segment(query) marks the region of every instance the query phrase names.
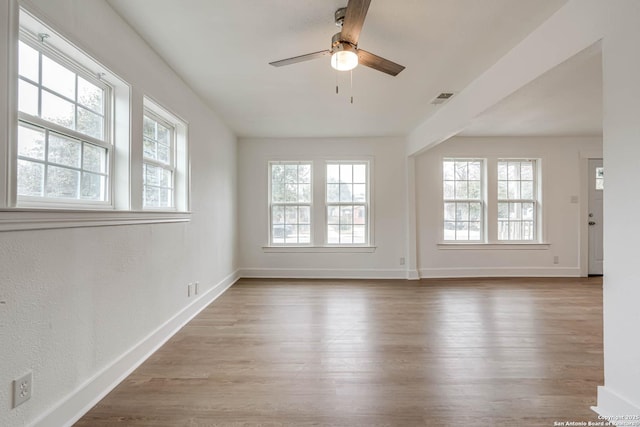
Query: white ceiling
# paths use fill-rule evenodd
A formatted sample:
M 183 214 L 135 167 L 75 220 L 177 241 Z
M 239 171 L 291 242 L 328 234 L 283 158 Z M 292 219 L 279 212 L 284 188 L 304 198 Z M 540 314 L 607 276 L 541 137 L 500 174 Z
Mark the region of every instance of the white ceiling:
M 517 91 L 477 117 L 460 135 L 465 136 L 602 136 L 602 64 L 601 45 L 597 44 L 576 55 Z
M 365 67 L 359 67 L 353 72 L 355 104 L 349 104 L 348 72 L 340 74 L 341 95 L 335 95 L 336 73 L 330 66 L 328 57 L 280 68 L 270 67 L 269 62 L 329 48 L 332 35 L 339 30 L 333 23 L 333 11 L 346 5 L 347 0 L 108 0 L 111 5 L 230 126 L 241 137 L 264 137 L 373 136 L 406 135 L 437 109 L 429 103 L 439 92 L 459 92 L 565 3 L 564 0 L 372 0 L 358 46 L 405 66 L 405 70 L 395 78 Z

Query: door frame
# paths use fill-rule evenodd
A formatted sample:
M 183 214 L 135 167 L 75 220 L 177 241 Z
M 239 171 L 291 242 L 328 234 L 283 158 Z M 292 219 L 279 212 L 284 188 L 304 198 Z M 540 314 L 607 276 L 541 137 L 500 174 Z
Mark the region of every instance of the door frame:
M 579 204 L 580 210 L 579 219 L 580 223 L 579 228 L 579 243 L 580 277 L 588 277 L 589 255 L 589 231 L 588 227 L 589 201 L 589 181 L 591 177 L 589 175 L 589 159 L 603 159 L 603 154 L 601 150 L 580 151 L 580 191 Z

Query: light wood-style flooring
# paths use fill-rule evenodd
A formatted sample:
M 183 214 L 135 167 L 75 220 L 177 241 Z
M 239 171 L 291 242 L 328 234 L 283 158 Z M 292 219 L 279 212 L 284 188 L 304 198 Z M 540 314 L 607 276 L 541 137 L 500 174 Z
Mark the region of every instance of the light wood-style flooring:
M 553 426 L 555 422 L 598 420 L 589 407 L 596 404 L 596 387 L 603 384 L 602 321 L 602 279 L 500 279 L 456 279 L 411 281 L 321 280 L 241 280 L 202 312 L 80 420 L 75 426 L 436 426 Z

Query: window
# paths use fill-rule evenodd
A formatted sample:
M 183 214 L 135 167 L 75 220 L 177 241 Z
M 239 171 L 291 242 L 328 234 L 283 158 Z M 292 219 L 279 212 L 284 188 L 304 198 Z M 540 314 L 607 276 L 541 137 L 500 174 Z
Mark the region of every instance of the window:
M 163 120 L 150 111 L 145 109 L 143 128 L 143 208 L 174 208 L 174 181 L 175 159 L 175 128 L 169 123 Z
M 270 167 L 270 242 L 274 245 L 306 245 L 311 244 L 312 179 L 312 164 L 308 162 L 271 162 Z
M 369 195 L 368 162 L 329 162 L 326 166 L 326 210 L 327 244 L 369 244 Z
M 595 177 L 595 189 L 598 190 L 603 190 L 604 188 L 604 168 L 602 167 L 596 167 L 595 172 L 596 176 Z
M 537 209 L 536 186 L 536 162 L 532 160 L 497 160 L 497 173 L 498 240 L 532 241 L 536 239 L 536 213 Z
M 17 135 L 17 195 L 19 201 L 42 201 L 63 203 L 98 204 L 109 204 L 110 171 L 113 155 L 113 147 L 110 136 L 110 121 L 111 87 L 45 43 L 43 38 L 39 41 L 26 32 L 22 32 L 19 40 L 18 113 L 19 123 Z
M 484 210 L 483 187 L 483 161 L 476 159 L 443 159 L 443 189 L 444 211 L 444 241 L 483 241 L 483 214 Z

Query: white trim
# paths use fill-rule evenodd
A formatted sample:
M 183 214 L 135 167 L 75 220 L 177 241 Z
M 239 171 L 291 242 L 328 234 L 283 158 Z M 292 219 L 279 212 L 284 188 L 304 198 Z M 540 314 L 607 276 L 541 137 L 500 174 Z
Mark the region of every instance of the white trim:
M 578 267 L 573 268 L 559 267 L 467 267 L 459 268 L 453 267 L 451 268 L 423 268 L 419 270 L 420 278 L 447 278 L 470 277 L 580 277 L 580 271 Z
M 591 409 L 595 412 L 599 414 L 599 419 L 609 421 L 614 425 L 628 426 L 633 425 L 640 425 L 640 407 L 627 400 L 605 386 L 599 386 L 597 400 L 598 406 L 592 406 Z M 630 418 L 625 419 L 625 416 L 632 416 L 631 420 Z
M 375 246 L 349 246 L 345 245 L 341 246 L 284 246 L 263 246 L 262 248 L 264 253 L 372 253 L 376 251 L 377 247 Z
M 293 268 L 289 269 L 285 268 L 242 268 L 239 275 L 243 278 L 284 278 L 296 279 L 300 278 L 311 279 L 406 279 L 406 270 L 402 269 L 337 269 L 333 268 L 329 269 Z
M 54 407 L 39 417 L 29 425 L 33 427 L 60 426 L 71 426 L 156 351 L 186 324 L 222 294 L 240 278 L 237 269 L 213 287 L 147 336 L 129 350 L 57 403 Z
M 457 243 L 443 242 L 437 244 L 439 250 L 546 250 L 550 249 L 551 245 L 550 243 L 512 243 L 514 242 L 506 243 Z
M 49 209 L 0 209 L 0 232 L 6 231 L 35 230 L 67 228 L 107 226 L 158 223 L 189 222 L 191 218 L 191 212 L 166 212 L 95 210 L 71 210 Z

